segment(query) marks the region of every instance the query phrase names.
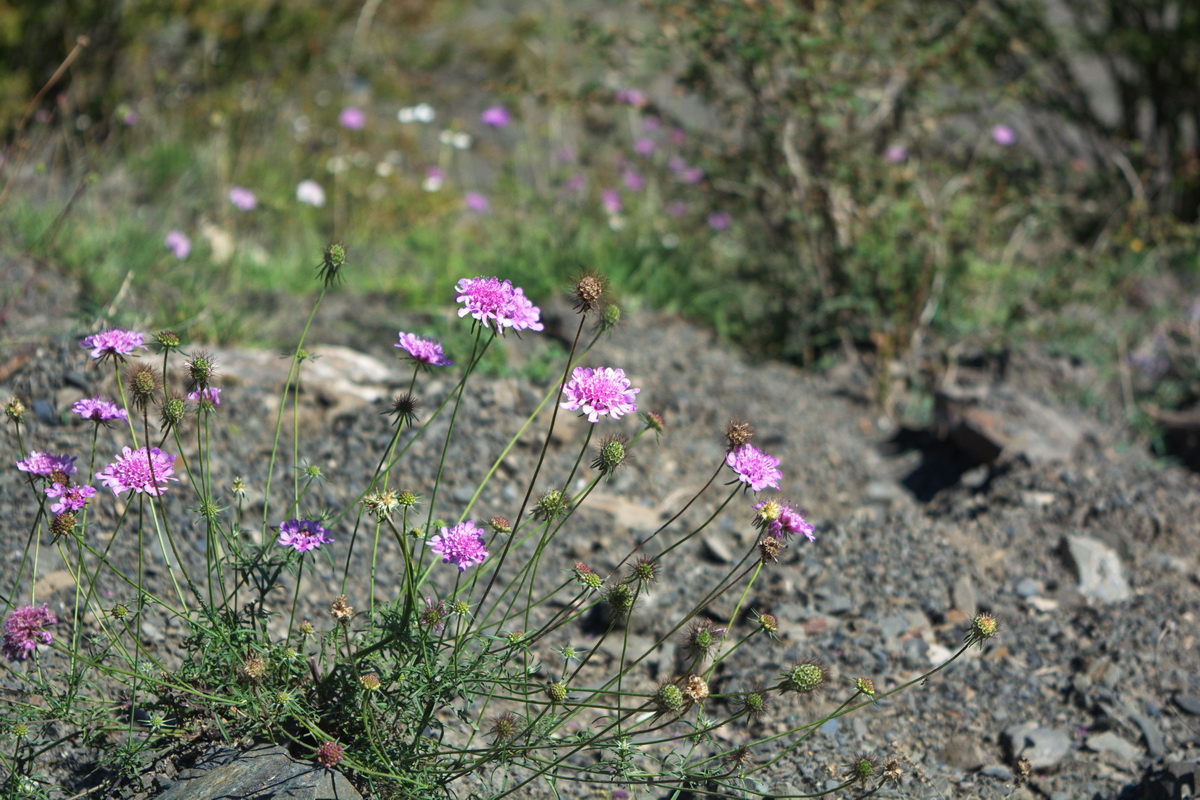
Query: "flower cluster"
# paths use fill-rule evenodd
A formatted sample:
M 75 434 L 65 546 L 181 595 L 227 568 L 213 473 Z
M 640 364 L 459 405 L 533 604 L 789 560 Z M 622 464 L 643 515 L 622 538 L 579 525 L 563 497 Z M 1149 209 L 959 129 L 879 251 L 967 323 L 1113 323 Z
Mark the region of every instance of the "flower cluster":
M 294 548 L 299 554 L 318 548 L 322 545 L 332 543 L 333 539 L 328 536 L 328 531 L 317 520 L 297 519 L 291 519 L 280 524 L 280 532 L 277 543 L 282 546 Z
M 140 348 L 146 349 L 145 340 L 143 334 L 116 328 L 111 328 L 85 338 L 78 343 L 83 347 L 89 348 L 91 357 L 96 359 L 113 358 L 120 358 L 132 354 L 135 349 Z
M 60 514 L 66 511 L 77 511 L 82 509 L 90 498 L 95 495 L 97 490 L 93 487 L 86 485 L 65 485 L 55 481 L 45 489 L 46 495 L 51 498 L 55 498 L 59 501 L 49 506 L 53 513 Z
M 755 493 L 767 487 L 778 490 L 782 474 L 778 468 L 779 459 L 770 456 L 750 444 L 743 444 L 727 454 L 726 463 L 737 475 L 737 479 L 748 485 Z
M 127 411 L 110 401 L 97 397 L 80 399 L 72 407 L 72 411 L 85 419 L 89 419 L 99 423 L 104 423 L 116 420 L 128 420 Z
M 188 393 L 187 398 L 192 401 L 200 404 L 202 408 L 206 406 L 214 408 L 220 405 L 221 402 L 220 397 L 221 387 L 205 387 L 203 388 L 198 388 Z
M 38 476 L 48 477 L 57 472 L 67 475 L 76 474 L 77 468 L 73 465 L 77 457 L 64 455 L 54 455 L 32 450 L 27 458 L 16 462 L 17 469 Z
M 634 397 L 641 389 L 630 389 L 630 382 L 622 369 L 576 367 L 571 378 L 561 389 L 567 399 L 559 406 L 564 410 L 581 410 L 591 423 L 596 423 L 600 416 L 606 415 L 618 420 L 622 415 L 635 412 L 637 407 Z
M 399 332 L 399 341 L 394 347 L 404 350 L 412 359 L 420 364 L 428 366 L 449 366 L 453 364 L 444 354 L 441 344 L 433 340 L 423 339 L 411 333 Z
M 46 604 L 39 608 L 31 605 L 13 610 L 5 621 L 2 651 L 7 660 L 24 660 L 40 646 L 46 646 L 52 644 L 52 635 L 44 628 L 57 623 L 57 618 Z
M 803 515 L 804 511 L 794 509 L 786 502 L 774 500 L 757 503 L 753 507 L 758 513 L 755 519 L 755 526 L 765 528 L 768 534 L 774 535 L 778 539 L 798 535 L 804 535 L 810 542 L 815 541 L 814 526 L 807 522 Z
M 489 556 L 483 536 L 483 531 L 471 519 L 450 528 L 442 527 L 439 534 L 430 538 L 426 543 L 437 555 L 442 556 L 443 563 L 453 563 L 463 572 L 471 565 L 481 564 Z
M 144 447 L 134 450 L 126 445 L 114 462 L 108 465 L 100 472 L 95 474 L 104 486 L 111 489 L 115 495 L 131 490 L 137 493 L 145 493 L 158 497 L 169 488 L 165 481 L 178 481 L 173 476 L 175 455 L 166 453 L 155 447 L 150 448 Z
M 456 285 L 457 296 L 455 301 L 463 304 L 457 315 L 461 317 L 469 315 L 479 322 L 487 329 L 493 321 L 499 333 L 508 328 L 517 332 L 527 329 L 535 331 L 544 330 L 540 320 L 540 309 L 525 297 L 522 289 L 513 286 L 511 282 L 493 277 L 479 277 L 460 280 Z

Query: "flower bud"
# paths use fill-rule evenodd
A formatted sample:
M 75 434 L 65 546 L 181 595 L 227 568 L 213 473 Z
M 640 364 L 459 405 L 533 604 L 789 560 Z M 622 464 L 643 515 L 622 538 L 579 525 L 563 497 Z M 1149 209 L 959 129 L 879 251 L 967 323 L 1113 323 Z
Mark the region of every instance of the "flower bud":
M 343 246 L 338 243 L 332 243 L 324 250 L 322 261 L 318 268 L 319 277 L 327 289 L 342 278 L 340 273 L 345 263 L 346 255 Z
M 552 703 L 559 704 L 563 703 L 567 698 L 568 692 L 567 687 L 562 683 L 556 682 L 548 685 L 546 691 L 548 697 Z
M 812 660 L 795 666 L 783 674 L 780 689 L 803 694 L 809 694 L 816 691 L 826 684 L 828 677 L 828 670 L 822 665 Z
M 19 398 L 14 397 L 9 400 L 5 407 L 5 413 L 8 419 L 19 425 L 24 421 L 25 407 Z
M 592 467 L 598 470 L 603 476 L 610 477 L 627 459 L 626 443 L 624 437 L 618 436 L 613 436 L 608 438 L 600 445 L 597 456 L 592 463 Z

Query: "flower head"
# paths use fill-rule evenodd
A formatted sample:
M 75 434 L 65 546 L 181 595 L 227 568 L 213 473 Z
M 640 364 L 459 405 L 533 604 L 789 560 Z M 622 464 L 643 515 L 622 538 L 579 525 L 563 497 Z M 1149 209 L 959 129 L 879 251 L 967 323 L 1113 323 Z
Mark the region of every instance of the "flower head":
M 326 200 L 326 195 L 324 190 L 319 183 L 310 179 L 302 180 L 297 186 L 296 191 L 296 199 L 300 202 L 317 208 L 324 207 Z
M 477 192 L 469 192 L 464 195 L 464 202 L 467 208 L 473 212 L 482 214 L 489 210 L 490 204 L 486 196 Z
M 511 120 L 511 115 L 505 107 L 499 105 L 495 105 L 488 108 L 482 113 L 480 119 L 483 124 L 496 128 L 502 128 L 507 126 Z
M 77 472 L 77 468 L 73 465 L 77 457 L 64 455 L 53 455 L 32 450 L 26 459 L 17 461 L 16 465 L 19 470 L 35 475 L 47 477 L 58 471 L 68 476 Z
M 106 423 L 115 420 L 128 420 L 127 411 L 114 403 L 99 397 L 81 399 L 72 406 L 72 411 L 85 419 L 93 420 L 98 423 Z
M 634 142 L 633 149 L 636 154 L 643 156 L 651 156 L 655 152 L 656 146 L 654 140 L 647 137 L 641 137 Z
M 581 410 L 593 424 L 602 416 L 607 415 L 617 420 L 624 414 L 635 412 L 637 407 L 634 397 L 641 389 L 630 389 L 630 382 L 622 369 L 576 367 L 571 378 L 563 387 L 562 391 L 566 398 L 560 406 L 564 411 Z
M 80 341 L 80 345 L 86 348 L 90 348 L 90 356 L 96 359 L 115 358 L 121 358 L 132 353 L 137 347 L 145 348 L 144 337 L 141 333 L 115 328 L 111 328 L 87 337 Z
M 250 190 L 244 187 L 234 187 L 229 192 L 228 196 L 231 203 L 240 210 L 245 211 L 249 211 L 257 208 L 257 199 L 254 193 Z
M 192 401 L 199 403 L 202 408 L 207 404 L 211 409 L 219 406 L 221 402 L 220 397 L 221 387 L 209 387 L 201 388 L 197 387 L 194 391 L 188 393 L 187 398 Z
M 1017 133 L 1008 125 L 1001 124 L 993 127 L 991 133 L 993 141 L 1002 146 L 1007 147 L 1016 143 L 1017 139 Z
M 365 124 L 365 113 L 361 108 L 355 107 L 347 107 L 340 112 L 339 117 L 339 124 L 343 127 L 350 130 L 359 130 L 363 128 Z
M 707 221 L 710 228 L 716 231 L 722 231 L 728 229 L 733 221 L 731 215 L 726 212 L 718 211 L 708 214 Z
M 411 333 L 399 332 L 399 341 L 394 347 L 404 350 L 414 361 L 427 366 L 449 366 L 454 363 L 445 356 L 441 344 L 434 340 L 423 339 Z
M 460 280 L 455 287 L 458 293 L 455 301 L 463 304 L 457 315 L 461 317 L 470 315 L 485 327 L 489 327 L 489 321 L 494 321 L 499 332 L 509 327 L 517 332 L 527 329 L 540 332 L 544 328 L 539 319 L 541 310 L 525 297 L 522 289 L 513 286 L 511 282 L 493 277 L 478 277 Z
M 54 514 L 60 514 L 68 510 L 74 511 L 81 510 L 86 504 L 89 498 L 95 495 L 97 490 L 93 487 L 86 485 L 66 485 L 58 482 L 54 482 L 44 490 L 49 498 L 55 498 L 59 500 L 49 507 Z
M 768 487 L 778 489 L 782 474 L 778 468 L 779 460 L 766 454 L 753 445 L 746 443 L 727 453 L 726 463 L 737 475 L 739 480 L 756 492 Z
M 601 203 L 607 213 L 611 215 L 619 214 L 623 208 L 623 204 L 619 193 L 616 189 L 610 188 L 606 188 L 601 193 Z
M 482 535 L 483 531 L 470 519 L 451 528 L 442 527 L 440 534 L 431 537 L 426 543 L 434 552 L 442 557 L 443 563 L 453 563 L 462 571 L 475 564 L 482 564 L 489 554 Z
M 52 635 L 43 628 L 58 622 L 53 612 L 45 604 L 39 608 L 31 605 L 12 610 L 5 622 L 2 651 L 7 660 L 24 660 L 40 646 L 49 646 L 52 641 Z
M 280 524 L 280 533 L 276 543 L 282 546 L 294 548 L 298 553 L 303 553 L 333 542 L 332 538 L 328 536 L 328 531 L 317 520 L 297 519 L 291 519 Z
M 785 502 L 777 500 L 771 500 L 757 503 L 752 507 L 758 512 L 754 523 L 756 527 L 765 528 L 767 532 L 780 539 L 796 535 L 804 535 L 810 542 L 815 541 L 814 526 L 806 521 L 801 510 L 794 509 Z
M 901 163 L 907 159 L 908 155 L 908 149 L 903 145 L 895 144 L 888 147 L 884 154 L 884 158 L 888 163 L 897 164 Z
M 148 448 L 144 447 L 134 450 L 126 446 L 113 462 L 95 476 L 116 495 L 129 490 L 139 493 L 143 492 L 155 496 L 161 496 L 168 488 L 166 481 L 178 481 L 173 476 L 175 455 L 165 453 L 156 447 Z
M 164 240 L 164 246 L 173 253 L 176 258 L 182 260 L 187 258 L 191 250 L 191 243 L 189 238 L 181 231 L 174 229 L 168 232 Z
M 327 741 L 319 745 L 316 751 L 315 760 L 324 768 L 331 769 L 343 760 L 343 747 L 335 742 Z

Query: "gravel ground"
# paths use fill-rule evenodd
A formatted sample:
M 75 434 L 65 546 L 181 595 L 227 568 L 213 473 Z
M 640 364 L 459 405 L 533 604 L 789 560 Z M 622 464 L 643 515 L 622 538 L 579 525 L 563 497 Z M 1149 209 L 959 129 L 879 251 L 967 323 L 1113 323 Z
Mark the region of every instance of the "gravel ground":
M 1018 457 L 960 475 L 942 449 L 898 446 L 910 440 L 862 399 L 861 381 L 851 367 L 818 376 L 775 363 L 753 363 L 685 320 L 637 312 L 584 363 L 622 367 L 642 389 L 638 405 L 664 415 L 667 434 L 638 443 L 633 463 L 600 489 L 551 547 L 539 580 L 549 588 L 579 559 L 604 573 L 708 480 L 724 455 L 721 425 L 735 415 L 754 422 L 759 446 L 781 459 L 786 497 L 807 509 L 817 542 L 792 544 L 755 584 L 746 607 L 773 612 L 780 620 L 779 641 L 746 647 L 714 673 L 713 692 L 769 684 L 800 657 L 820 656 L 840 687 L 863 675 L 885 690 L 927 670 L 957 648 L 966 619 L 983 608 L 1000 618 L 1003 634 L 922 685 L 826 726 L 753 788 L 768 792 L 810 792 L 829 787 L 848 758 L 864 752 L 901 760 L 905 778 L 875 796 L 914 798 L 1145 798 L 1177 796 L 1162 772 L 1185 773 L 1196 760 L 1200 725 L 1200 671 L 1197 667 L 1198 561 L 1194 539 L 1200 488 L 1195 474 L 1151 463 L 1116 432 L 1070 407 L 1056 407 L 1088 432 L 1069 459 L 1033 465 Z M 390 436 L 385 400 L 370 397 L 406 385 L 407 374 L 394 357 L 395 332 L 421 323 L 378 302 L 332 297 L 317 319 L 309 341 L 353 347 L 383 364 L 385 372 L 351 387 L 313 378 L 302 398 L 303 458 L 326 472 L 320 500 L 335 508 L 350 502 Z M 87 455 L 92 428 L 63 414 L 75 399 L 112 388 L 79 347 L 72 286 L 12 263 L 7 303 L 0 321 L 0 400 L 16 394 L 31 408 L 26 448 Z M 216 486 L 242 475 L 250 487 L 248 507 L 259 512 L 278 394 L 276 354 L 216 351 L 228 366 L 214 446 Z M 437 515 L 456 518 L 492 462 L 550 386 L 521 378 L 479 378 L 469 386 L 474 400 L 460 412 Z M 660 581 L 630 623 L 633 644 L 649 643 L 671 627 L 674 616 L 754 545 L 748 500 L 739 498 L 717 523 L 673 554 Z M 0 470 L 0 512 L 6 520 L 0 586 L 11 588 L 35 508 L 20 472 Z M 515 515 L 541 439 L 529 433 L 482 493 L 472 516 Z M 1060 363 L 1035 353 L 1017 354 L 1005 388 L 1048 402 L 1072 392 Z M 503 342 L 516 373 L 570 335 L 570 308 L 550 302 L 545 335 Z M 780 730 L 835 706 L 839 691 L 807 704 L 781 702 L 755 727 L 720 731 L 725 743 Z M 412 449 L 398 482 L 426 497 L 446 426 L 440 419 Z M 565 476 L 587 432 L 585 422 L 561 417 L 540 489 Z M 42 548 L 38 599 L 64 615 L 72 596 L 55 550 Z M 671 642 L 645 662 L 645 685 L 673 677 L 681 657 Z M 359 544 L 346 593 L 359 608 L 367 605 L 368 548 Z M 400 559 L 385 548 L 379 558 L 375 596 L 386 601 L 395 591 Z M 168 495 L 173 525 L 183 542 L 197 528 L 183 488 Z M 429 409 L 447 395 L 457 372 L 422 377 L 418 390 Z M 322 620 L 331 595 L 332 572 L 312 584 L 303 612 Z M 262 329 L 287 332 L 306 308 L 283 297 Z M 180 631 L 166 622 L 149 630 L 149 645 L 168 658 Z M 924 502 L 906 490 L 914 473 L 945 478 Z M 94 505 L 92 531 L 112 524 L 118 506 L 110 495 Z M 720 482 L 681 522 L 696 523 L 725 496 Z M 117 431 L 101 430 L 98 453 L 105 460 L 125 443 Z M 725 596 L 709 607 L 715 619 L 729 619 L 735 598 Z M 18 457 L 11 424 L 0 435 L 9 463 Z M 117 542 L 114 551 L 128 565 L 136 558 L 131 542 Z M 568 792 L 564 796 L 612 796 L 612 786 Z M 332 373 L 355 354 L 329 349 Z M 341 561 L 349 534 L 336 530 L 335 558 Z M 1027 781 L 1016 775 L 1021 754 L 1033 764 Z M 605 424 L 604 432 L 632 432 L 634 422 Z M 572 643 L 586 648 L 590 633 L 581 627 Z M 594 661 L 599 669 L 616 657 L 610 650 Z M 0 681 L 11 698 L 12 674 Z

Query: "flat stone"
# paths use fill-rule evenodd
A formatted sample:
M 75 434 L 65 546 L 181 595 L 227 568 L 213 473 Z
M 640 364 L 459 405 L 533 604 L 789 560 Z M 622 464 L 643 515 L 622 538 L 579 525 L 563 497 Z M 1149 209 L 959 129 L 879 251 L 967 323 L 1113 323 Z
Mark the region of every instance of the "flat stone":
M 1002 738 L 1014 758 L 1026 758 L 1033 769 L 1045 769 L 1057 766 L 1073 749 L 1072 739 L 1064 732 L 1051 728 L 1041 727 L 1031 722 L 1008 727 L 1004 732 Z
M 289 756 L 286 750 L 279 746 L 260 746 L 239 754 L 223 750 L 204 760 L 195 768 L 184 773 L 154 800 L 227 800 L 235 797 L 241 800 L 362 800 L 362 796 L 341 773 L 323 768 L 312 761 L 298 761 Z
M 1095 604 L 1108 604 L 1126 601 L 1131 597 L 1131 590 L 1124 576 L 1121 560 L 1114 550 L 1100 541 L 1087 537 L 1074 535 L 1066 537 L 1067 552 L 1074 566 L 1077 575 L 1079 592 Z
M 1193 715 L 1200 715 L 1200 697 L 1189 695 L 1177 695 L 1174 699 L 1175 704 L 1182 710 Z
M 1134 762 L 1140 755 L 1139 748 L 1116 733 L 1111 731 L 1101 733 L 1089 736 L 1085 741 L 1085 747 L 1094 752 L 1111 752 L 1123 759 Z

